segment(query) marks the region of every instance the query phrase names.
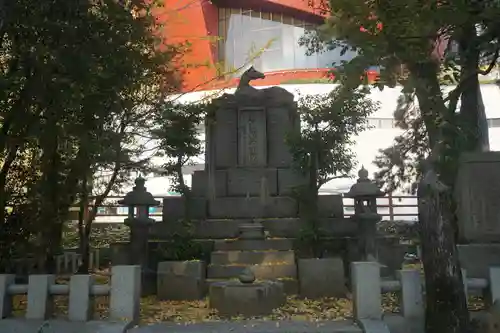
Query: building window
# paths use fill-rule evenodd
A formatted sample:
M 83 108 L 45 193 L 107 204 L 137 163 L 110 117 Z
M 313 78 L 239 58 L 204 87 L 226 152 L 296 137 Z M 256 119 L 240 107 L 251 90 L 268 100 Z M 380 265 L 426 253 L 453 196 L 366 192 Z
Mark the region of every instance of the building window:
M 237 9 L 219 8 L 219 61 L 223 62 L 226 70 L 234 70 L 251 63 L 260 71 L 265 72 L 294 69 L 327 68 L 342 61 L 348 61 L 355 56 L 355 52 L 349 51 L 342 55 L 340 48 L 322 53 L 315 53 L 310 56 L 306 55 L 307 48 L 299 45 L 299 40 L 306 32 L 315 27 L 309 23 L 280 14 L 249 10 Z

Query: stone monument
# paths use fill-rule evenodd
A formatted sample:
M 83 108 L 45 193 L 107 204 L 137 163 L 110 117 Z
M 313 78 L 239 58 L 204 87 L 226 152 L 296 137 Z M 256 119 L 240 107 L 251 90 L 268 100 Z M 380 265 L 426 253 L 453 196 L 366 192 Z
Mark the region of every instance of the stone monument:
M 499 202 L 500 192 L 500 152 L 482 152 L 480 153 L 469 153 L 462 155 L 460 163 L 456 189 L 456 198 L 458 202 L 458 223 L 460 240 L 465 243 L 500 243 L 500 206 Z
M 226 94 L 214 101 L 215 112 L 206 119 L 206 161 L 205 170 L 195 171 L 192 180 L 193 201 L 191 205 L 193 218 L 234 219 L 248 219 L 268 217 L 296 217 L 298 213 L 298 204 L 291 196 L 292 188 L 301 184 L 302 178 L 291 169 L 292 157 L 285 139 L 288 134 L 300 132 L 300 121 L 293 95 L 284 89 L 275 87 L 260 90 L 249 86 L 250 80 L 262 78 L 263 74 L 251 68 L 243 74 L 235 94 Z M 180 211 L 171 206 L 180 205 L 169 198 L 165 203 L 166 211 Z
M 499 202 L 500 186 L 500 152 L 477 152 L 475 153 L 466 153 L 461 156 L 455 191 L 457 203 L 458 233 L 460 245 L 458 247 L 461 265 L 467 270 L 467 275 L 473 278 L 488 278 L 489 266 L 500 266 L 500 206 Z

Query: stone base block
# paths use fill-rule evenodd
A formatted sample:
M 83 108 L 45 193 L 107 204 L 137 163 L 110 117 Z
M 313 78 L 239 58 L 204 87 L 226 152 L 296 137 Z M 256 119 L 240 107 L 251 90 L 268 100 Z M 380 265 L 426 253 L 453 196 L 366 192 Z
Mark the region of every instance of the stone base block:
M 157 281 L 157 296 L 159 300 L 195 300 L 203 298 L 206 293 L 206 267 L 204 261 L 173 261 L 171 262 L 161 262 L 158 264 Z
M 211 264 L 218 265 L 246 264 L 250 265 L 263 264 L 280 263 L 295 264 L 295 258 L 294 251 L 291 250 L 287 251 L 215 251 L 211 253 Z
M 288 196 L 293 194 L 297 187 L 307 184 L 307 180 L 305 176 L 303 176 L 294 170 L 289 168 L 284 169 L 278 169 L 278 194 L 284 196 Z
M 191 189 L 194 196 L 205 197 L 210 196 L 208 185 L 208 174 L 206 170 L 198 170 L 193 173 L 192 178 L 192 185 Z M 227 172 L 224 170 L 216 170 L 214 173 L 213 183 L 215 195 L 217 197 L 223 197 L 227 196 Z
M 227 170 L 227 192 L 229 196 L 244 196 L 248 195 L 253 196 L 259 196 L 262 190 L 262 186 L 265 185 L 269 195 L 276 196 L 278 192 L 277 187 L 277 169 L 259 168 L 236 168 Z
M 341 195 L 318 195 L 318 213 L 320 217 L 325 218 L 344 218 L 343 201 Z M 300 206 L 299 211 L 300 213 Z
M 298 262 L 299 287 L 300 295 L 303 297 L 311 298 L 332 297 L 345 297 L 346 293 L 346 283 L 343 260 L 340 258 L 325 258 L 323 259 L 299 259 Z
M 260 282 L 249 284 L 244 284 L 234 281 L 223 282 L 214 283 L 210 286 L 209 297 L 209 307 L 217 310 L 219 315 L 227 317 L 242 315 L 246 317 L 267 315 L 271 314 L 273 309 L 280 307 L 285 303 L 286 299 L 282 282 L 268 281 Z
M 129 248 L 129 242 L 122 242 L 120 243 L 114 243 L 110 244 L 111 260 L 111 266 L 131 265 L 130 257 Z
M 284 251 L 293 249 L 293 244 L 292 240 L 288 239 L 269 239 L 265 240 L 216 240 L 214 244 L 215 251 L 250 251 L 269 250 L 273 250 Z
M 252 265 L 251 268 L 257 279 L 276 279 L 282 277 L 286 277 L 295 278 L 297 275 L 297 269 L 295 263 L 291 264 L 284 264 Z M 212 279 L 235 278 L 242 274 L 244 270 L 248 265 L 243 266 L 243 265 L 238 266 L 230 265 L 210 265 L 207 272 L 207 276 Z
M 175 221 L 181 219 L 185 216 L 185 199 L 182 197 L 168 197 L 163 199 L 163 221 Z M 207 214 L 207 200 L 202 197 L 192 197 L 190 205 L 191 205 L 189 213 L 190 213 L 190 218 L 195 219 L 202 219 L 206 218 Z
M 257 197 L 252 197 L 248 198 L 242 197 L 227 197 L 225 198 L 217 198 L 209 202 L 209 216 L 213 218 L 253 218 L 276 217 L 296 217 L 298 210 L 298 204 L 292 197 L 269 197 L 264 205 L 261 201 L 261 198 Z
M 463 245 L 458 245 L 459 258 L 461 265 L 461 267 L 467 271 L 467 277 L 472 278 L 489 278 L 489 267 L 500 266 L 500 244 L 465 244 Z
M 240 224 L 248 223 L 248 219 L 209 219 L 207 220 L 193 220 L 192 223 L 195 238 L 204 239 L 228 239 L 240 237 Z M 269 237 L 276 238 L 295 238 L 299 236 L 302 228 L 308 224 L 299 218 L 278 218 L 260 219 L 254 219 L 254 221 L 262 224 Z M 337 237 L 355 237 L 358 229 L 358 224 L 348 219 L 340 218 L 323 218 L 319 221 L 321 229 L 325 231 L 326 235 Z M 175 223 L 167 222 L 152 223 L 150 230 L 150 238 L 161 239 L 168 239 L 177 231 Z

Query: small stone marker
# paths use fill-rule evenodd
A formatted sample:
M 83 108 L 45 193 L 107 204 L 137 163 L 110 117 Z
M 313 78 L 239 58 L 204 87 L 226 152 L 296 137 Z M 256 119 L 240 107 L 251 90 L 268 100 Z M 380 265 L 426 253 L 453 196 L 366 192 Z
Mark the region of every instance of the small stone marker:
M 229 317 L 241 315 L 248 317 L 267 315 L 271 314 L 274 309 L 283 305 L 286 300 L 283 283 L 273 281 L 253 282 L 244 283 L 237 281 L 222 282 L 214 283 L 210 286 L 209 297 L 209 307 L 218 310 L 219 316 Z
M 202 261 L 192 260 L 194 261 L 167 261 L 158 263 L 157 278 L 157 297 L 161 300 L 197 300 L 203 298 L 206 294 L 206 272 L 205 263 Z

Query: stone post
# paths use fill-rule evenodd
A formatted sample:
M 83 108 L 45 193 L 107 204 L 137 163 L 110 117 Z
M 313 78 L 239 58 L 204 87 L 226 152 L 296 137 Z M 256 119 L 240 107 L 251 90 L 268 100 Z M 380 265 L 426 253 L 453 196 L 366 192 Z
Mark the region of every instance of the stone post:
M 148 244 L 149 228 L 156 220 L 149 218 L 149 207 L 153 206 L 157 206 L 161 203 L 155 200 L 151 193 L 146 191 L 144 178 L 140 177 L 135 180 L 136 185 L 131 192 L 127 193 L 124 199 L 117 203 L 128 207 L 128 216 L 124 222 L 130 229 L 129 258 L 129 264 L 141 266 L 141 277 L 142 291 L 143 295 L 149 295 L 154 293 L 156 284 L 153 280 L 155 276 L 154 272 L 149 270 L 148 259 Z
M 377 251 L 376 239 L 377 235 L 376 228 L 376 224 L 381 220 L 381 216 L 377 212 L 377 197 L 383 197 L 384 195 L 377 186 L 377 185 L 368 178 L 368 171 L 362 167 L 358 174 L 359 177 L 356 184 L 355 183 L 345 197 L 354 198 L 355 212 L 351 219 L 359 225 L 359 248 L 362 258 L 359 258 L 363 261 L 376 261 L 378 256 Z

